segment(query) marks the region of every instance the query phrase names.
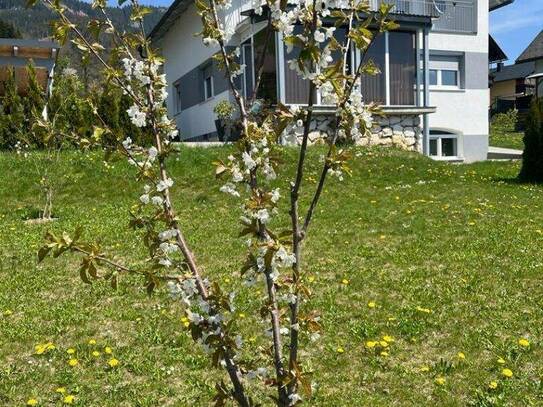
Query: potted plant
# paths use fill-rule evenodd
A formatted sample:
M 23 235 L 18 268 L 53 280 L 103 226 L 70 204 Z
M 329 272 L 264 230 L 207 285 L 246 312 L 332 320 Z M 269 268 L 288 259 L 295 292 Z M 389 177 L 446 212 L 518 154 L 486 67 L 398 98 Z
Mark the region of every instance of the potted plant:
M 236 136 L 235 126 L 234 116 L 235 110 L 234 106 L 230 102 L 226 100 L 221 100 L 214 108 L 214 112 L 217 116 L 215 123 L 218 136 L 220 141 L 232 141 L 238 138 Z

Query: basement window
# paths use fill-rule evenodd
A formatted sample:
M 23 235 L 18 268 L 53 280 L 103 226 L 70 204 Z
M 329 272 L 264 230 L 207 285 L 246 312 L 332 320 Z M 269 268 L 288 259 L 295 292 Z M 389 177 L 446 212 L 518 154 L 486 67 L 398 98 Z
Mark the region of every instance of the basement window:
M 437 159 L 441 159 L 445 160 L 450 159 L 458 159 L 458 135 L 454 133 L 438 130 L 430 130 L 430 134 L 429 147 L 430 156 Z

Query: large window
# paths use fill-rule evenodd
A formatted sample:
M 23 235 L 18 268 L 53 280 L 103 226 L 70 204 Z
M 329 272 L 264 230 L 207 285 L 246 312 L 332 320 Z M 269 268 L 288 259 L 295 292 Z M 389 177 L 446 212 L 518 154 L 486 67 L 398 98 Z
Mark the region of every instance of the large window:
M 361 86 L 364 97 L 367 101 L 390 105 L 415 105 L 416 69 L 416 52 L 415 33 L 396 31 L 385 34 L 379 34 L 364 57 L 366 61 L 372 60 L 382 73 L 374 76 L 364 75 L 361 79 Z

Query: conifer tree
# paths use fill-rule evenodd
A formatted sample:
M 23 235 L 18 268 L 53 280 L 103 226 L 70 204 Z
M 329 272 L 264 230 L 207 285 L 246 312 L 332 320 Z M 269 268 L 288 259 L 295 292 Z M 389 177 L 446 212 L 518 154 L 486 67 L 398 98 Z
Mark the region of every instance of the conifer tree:
M 522 167 L 519 176 L 520 180 L 528 182 L 543 182 L 543 112 L 542 99 L 538 99 L 534 98 L 532 102 L 530 112 L 526 120 L 526 128 L 524 138 L 524 143 L 525 147 L 523 155 Z

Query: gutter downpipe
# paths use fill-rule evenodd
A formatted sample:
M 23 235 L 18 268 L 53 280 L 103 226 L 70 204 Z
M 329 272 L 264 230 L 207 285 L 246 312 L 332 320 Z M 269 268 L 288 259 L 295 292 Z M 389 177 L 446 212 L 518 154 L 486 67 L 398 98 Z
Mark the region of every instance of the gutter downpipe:
M 429 101 L 429 37 L 429 29 L 424 27 L 423 34 L 423 41 L 424 55 L 423 59 L 424 87 L 423 99 L 424 107 L 428 107 L 430 102 Z M 430 139 L 429 124 L 429 120 L 428 113 L 423 113 L 423 154 L 429 156 L 430 154 L 429 143 Z

